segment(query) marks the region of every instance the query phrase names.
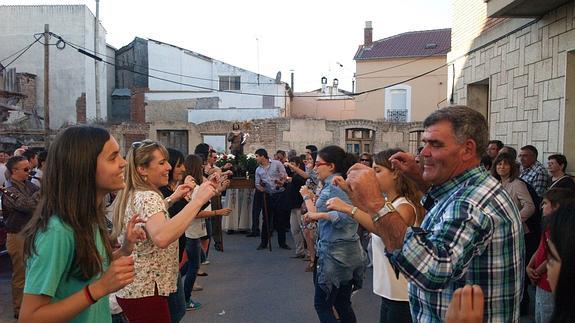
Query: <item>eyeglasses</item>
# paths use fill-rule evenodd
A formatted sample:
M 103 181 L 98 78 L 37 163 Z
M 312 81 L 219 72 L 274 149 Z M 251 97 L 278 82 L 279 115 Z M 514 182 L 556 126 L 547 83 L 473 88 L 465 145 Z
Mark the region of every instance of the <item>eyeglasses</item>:
M 133 142 L 132 144 L 132 148 L 135 150 L 139 148 L 145 146 L 156 145 L 158 144 L 154 141 L 149 139 L 145 139 L 145 140 Z
M 323 166 L 324 165 L 328 165 L 332 163 L 324 162 L 320 162 L 316 161 L 315 163 L 315 167 Z
M 360 159 L 360 161 L 371 162 L 371 159 Z

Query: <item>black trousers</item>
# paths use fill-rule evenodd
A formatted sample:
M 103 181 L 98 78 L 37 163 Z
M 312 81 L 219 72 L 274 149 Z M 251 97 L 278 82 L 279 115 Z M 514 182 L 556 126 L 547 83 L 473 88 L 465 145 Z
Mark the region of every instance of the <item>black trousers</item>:
M 263 207 L 263 199 L 264 193 L 256 189 L 254 195 L 254 197 L 252 209 L 252 222 L 251 231 L 254 233 L 258 233 L 260 232 L 259 225 L 260 214 L 262 213 Z
M 285 191 L 280 193 L 270 194 L 265 193 L 264 200 L 265 198 L 264 207 L 267 206 L 267 218 L 265 212 L 263 217 L 261 233 L 261 246 L 267 246 L 270 233 L 275 229 L 277 233 L 278 243 L 281 247 L 286 244 L 286 231 L 287 223 L 289 223 L 290 211 L 290 207 L 287 192 Z

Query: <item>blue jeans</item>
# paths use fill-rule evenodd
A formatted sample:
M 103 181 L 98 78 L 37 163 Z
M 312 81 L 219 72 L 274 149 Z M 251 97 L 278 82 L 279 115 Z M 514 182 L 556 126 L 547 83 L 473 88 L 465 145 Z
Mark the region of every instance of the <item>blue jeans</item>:
M 182 281 L 180 273 L 178 275 L 177 284 L 177 288 L 176 292 L 170 294 L 168 298 L 168 304 L 172 321 L 173 323 L 177 323 L 184 317 L 186 310 L 185 308 L 186 304 L 184 294 L 184 290 Z
M 554 297 L 552 293 L 538 287 L 536 287 L 535 306 L 535 323 L 546 323 L 550 322 L 554 307 Z
M 410 323 L 412 322 L 409 303 L 408 301 L 396 301 L 381 297 L 382 300 L 380 310 L 380 323 Z
M 314 270 L 314 283 L 315 287 L 314 306 L 321 323 L 335 323 L 339 322 L 343 323 L 357 323 L 351 302 L 351 296 L 353 289 L 352 282 L 350 281 L 346 283 L 340 283 L 339 289 L 332 285 L 331 291 L 328 295 L 316 282 L 316 273 Z M 339 316 L 339 321 L 336 318 L 333 312 L 333 308 L 334 306 Z
M 187 238 L 186 243 L 186 252 L 188 257 L 188 261 L 187 270 L 185 275 L 184 286 L 184 297 L 186 302 L 190 301 L 192 291 L 197 275 L 198 270 L 200 265 L 200 256 L 201 252 L 200 239 L 193 239 Z

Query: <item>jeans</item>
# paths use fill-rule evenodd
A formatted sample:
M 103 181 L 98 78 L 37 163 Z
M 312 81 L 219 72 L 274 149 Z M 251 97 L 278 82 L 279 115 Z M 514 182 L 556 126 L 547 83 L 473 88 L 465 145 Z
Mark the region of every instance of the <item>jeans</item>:
M 186 302 L 190 301 L 193 286 L 197 277 L 197 273 L 200 265 L 200 254 L 201 252 L 200 239 L 193 239 L 187 238 L 186 246 L 186 250 L 188 258 L 188 263 L 184 281 L 184 297 Z
M 351 303 L 351 296 L 353 289 L 352 282 L 350 281 L 346 283 L 341 282 L 339 288 L 333 286 L 329 295 L 316 283 L 316 277 L 317 279 L 316 271 L 314 271 L 314 283 L 315 287 L 314 306 L 319 319 L 321 323 L 335 323 L 339 322 L 343 323 L 353 323 L 357 322 Z M 339 321 L 336 318 L 333 312 L 333 308 L 334 306 L 339 316 Z
M 180 274 L 178 274 L 177 284 L 177 288 L 176 292 L 170 294 L 168 298 L 168 304 L 172 321 L 172 323 L 176 323 L 180 321 L 184 317 L 186 310 L 186 305 L 184 293 L 183 283 Z
M 408 301 L 396 301 L 381 297 L 382 300 L 380 310 L 380 323 L 410 323 L 412 322 L 409 303 Z
M 546 323 L 550 322 L 554 307 L 554 297 L 552 293 L 538 287 L 536 287 L 535 306 L 535 323 Z

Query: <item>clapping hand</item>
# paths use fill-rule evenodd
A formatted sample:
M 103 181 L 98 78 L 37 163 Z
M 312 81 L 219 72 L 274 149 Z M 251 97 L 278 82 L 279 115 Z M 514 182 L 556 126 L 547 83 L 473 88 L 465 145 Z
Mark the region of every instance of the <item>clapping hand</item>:
M 95 299 L 99 299 L 109 294 L 117 291 L 121 289 L 125 286 L 133 282 L 135 276 L 134 267 L 134 259 L 130 256 L 123 256 L 113 261 L 112 261 L 109 267 L 103 275 L 89 287 L 90 290 Z
M 333 197 L 335 198 L 330 198 L 326 203 L 326 207 L 330 210 L 334 210 L 340 212 L 342 212 L 348 214 L 351 212 L 352 206 L 346 203 L 338 197 Z
M 378 210 L 382 208 L 385 203 L 385 199 L 383 197 L 376 177 L 375 172 L 372 168 L 362 164 L 357 163 L 351 167 L 348 171 L 346 183 L 348 184 L 346 189 L 342 188 L 348 195 L 352 201 L 353 205 L 360 205 L 366 211 L 371 214 L 375 214 Z
M 484 304 L 484 295 L 479 285 L 467 285 L 462 288 L 457 289 L 454 293 L 450 304 L 449 305 L 446 316 L 446 323 L 479 323 L 483 322 Z
M 145 223 L 146 221 L 140 218 L 139 214 L 134 214 L 128 223 L 124 236 L 124 242 L 126 243 L 134 244 L 139 241 L 142 241 L 146 239 L 146 234 L 142 227 L 137 225 L 139 223 Z M 129 254 L 131 253 L 131 249 L 128 253 Z
M 312 191 L 306 186 L 302 186 L 299 191 L 301 195 L 301 196 L 305 198 L 307 196 L 308 198 L 313 199 L 314 195 Z

